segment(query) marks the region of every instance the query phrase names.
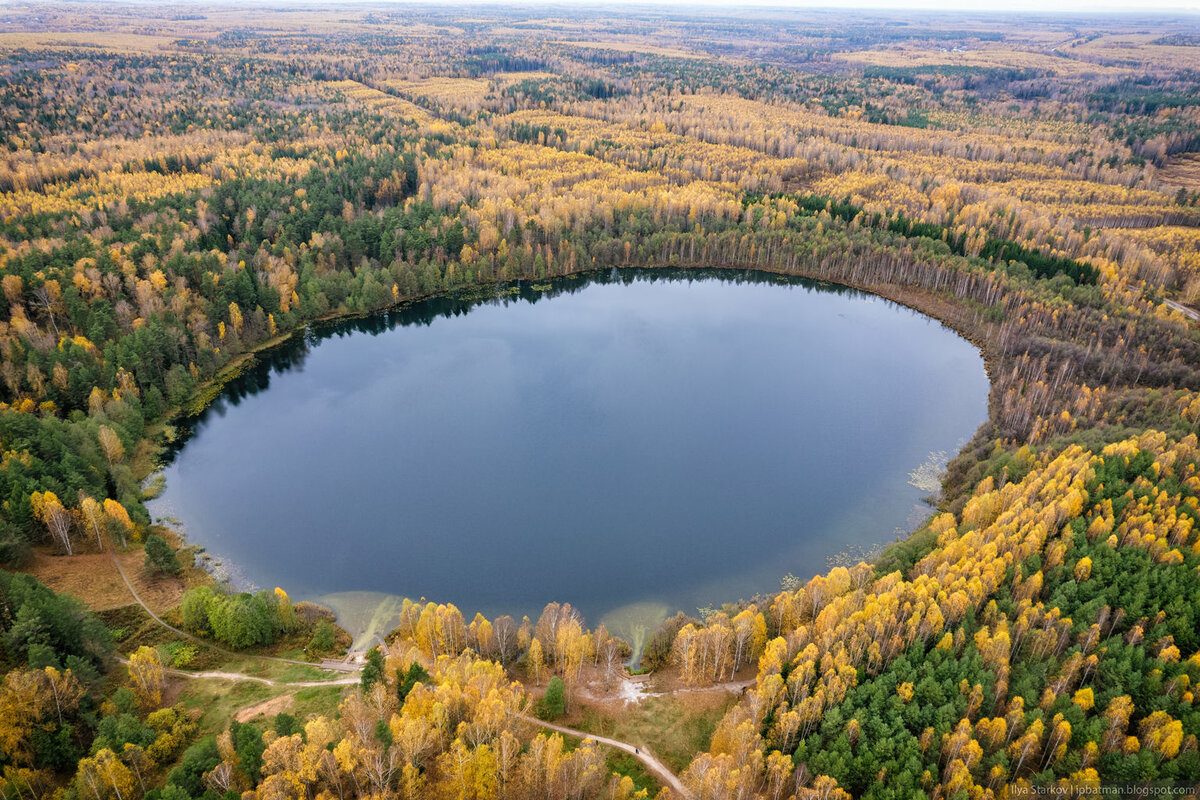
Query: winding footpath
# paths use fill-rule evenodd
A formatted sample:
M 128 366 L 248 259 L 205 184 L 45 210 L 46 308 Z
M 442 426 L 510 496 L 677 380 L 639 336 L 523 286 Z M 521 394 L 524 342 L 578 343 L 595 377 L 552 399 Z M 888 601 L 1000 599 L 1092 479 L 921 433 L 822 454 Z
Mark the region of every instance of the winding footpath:
M 314 687 L 358 684 L 361 668 L 360 664 L 344 661 L 325 661 L 318 665 L 308 662 L 271 656 L 257 656 L 265 660 L 355 673 L 347 677 L 321 681 L 280 681 L 239 673 L 219 671 L 190 672 L 164 667 L 164 673 L 188 679 L 214 679 L 252 681 L 275 687 Z M 514 714 L 518 718 L 532 725 L 582 739 L 590 739 L 600 744 L 621 750 L 635 757 L 653 774 L 682 798 L 691 799 L 692 795 L 684 786 L 677 775 L 645 748 L 621 741 L 554 724 L 523 714 Z M 159 625 L 186 639 L 197 642 L 227 655 L 240 658 L 244 656 L 198 638 L 164 621 L 140 597 L 122 567 L 114 552 L 109 550 L 114 564 L 134 599 Z M 118 658 L 122 663 L 129 664 L 126 658 Z
M 162 673 L 188 679 L 211 679 L 258 682 L 273 687 L 318 687 L 348 685 L 355 685 L 359 683 L 361 677 L 351 676 L 328 680 L 300 681 L 279 681 L 241 673 L 221 671 L 187 671 L 164 667 Z M 128 659 L 118 656 L 116 660 L 125 665 L 130 663 Z
M 600 744 L 621 750 L 635 757 L 661 782 L 667 785 L 682 798 L 693 798 L 691 794 L 685 787 L 677 775 L 645 748 L 622 741 L 551 723 L 523 714 L 512 714 L 517 718 L 532 725 L 581 739 L 590 739 Z M 275 681 L 245 674 L 219 671 L 188 672 L 164 667 L 164 673 L 188 679 L 212 679 L 254 681 L 275 687 L 315 687 L 358 684 L 360 678 L 352 676 L 328 681 L 303 681 L 295 682 Z M 122 663 L 128 663 L 127 659 L 121 658 Z
M 304 681 L 277 681 L 255 676 L 238 673 L 219 671 L 201 671 L 191 672 L 167 668 L 163 668 L 166 674 L 187 678 L 202 678 L 249 681 L 254 681 L 270 686 L 293 687 L 317 687 L 347 685 L 355 685 L 360 682 L 360 678 L 356 676 L 351 676 L 330 680 Z
M 536 726 L 582 739 L 590 739 L 598 743 L 624 751 L 632 755 L 645 765 L 659 780 L 667 785 L 682 798 L 692 798 L 693 796 L 685 787 L 677 775 L 670 770 L 644 747 L 636 747 L 632 744 L 555 724 L 522 714 L 513 714 L 517 718 Z
M 1200 321 L 1200 313 L 1194 309 L 1172 300 L 1164 300 L 1165 304 L 1174 310 L 1178 311 L 1193 320 Z
M 242 658 L 246 654 L 239 654 L 221 647 L 212 642 L 203 640 L 168 623 L 160 617 L 143 601 L 125 572 L 115 552 L 110 549 L 109 553 L 114 565 L 134 599 L 142 609 L 161 626 L 184 638 L 232 657 Z M 361 668 L 358 664 L 348 661 L 325 660 L 317 664 L 300 660 L 269 656 L 255 656 L 264 660 L 319 668 L 333 671 L 360 673 Z M 253 680 L 261 680 L 256 678 L 249 678 Z

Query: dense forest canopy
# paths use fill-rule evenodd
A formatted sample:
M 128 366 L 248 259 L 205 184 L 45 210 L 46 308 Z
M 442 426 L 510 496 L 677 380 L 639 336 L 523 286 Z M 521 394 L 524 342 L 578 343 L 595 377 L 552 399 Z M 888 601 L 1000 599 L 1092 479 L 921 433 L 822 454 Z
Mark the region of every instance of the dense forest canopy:
M 13 572 L 0 572 L 0 799 L 105 800 L 604 797 L 787 798 L 1006 798 L 1034 785 L 1085 788 L 1125 781 L 1183 785 L 1200 780 L 1199 675 L 1200 314 L 1200 26 L 1194 16 L 985 15 L 740 9 L 737 14 L 642 8 L 611 14 L 580 8 L 354 6 L 346 8 L 19 4 L 0 7 L 0 557 Z M 943 320 L 983 348 L 993 383 L 988 423 L 950 464 L 937 512 L 914 535 L 871 560 L 785 580 L 780 592 L 678 615 L 645 637 L 645 661 L 672 687 L 741 694 L 653 775 L 599 743 L 537 728 L 537 716 L 583 715 L 592 693 L 619 680 L 630 646 L 555 602 L 536 620 L 464 615 L 451 602 L 405 602 L 386 644 L 367 653 L 357 685 L 308 686 L 303 657 L 326 658 L 343 645 L 327 614 L 275 592 L 239 593 L 207 580 L 143 506 L 156 457 L 178 418 L 199 412 L 256 351 L 319 320 L 376 312 L 431 295 L 499 292 L 506 284 L 616 266 L 746 267 L 844 283 L 903 302 Z M 119 568 L 141 587 L 176 586 L 145 606 L 101 601 L 101 571 Z M 205 663 L 243 671 L 276 671 L 206 695 Z M 89 577 L 72 589 L 61 577 L 73 563 Z

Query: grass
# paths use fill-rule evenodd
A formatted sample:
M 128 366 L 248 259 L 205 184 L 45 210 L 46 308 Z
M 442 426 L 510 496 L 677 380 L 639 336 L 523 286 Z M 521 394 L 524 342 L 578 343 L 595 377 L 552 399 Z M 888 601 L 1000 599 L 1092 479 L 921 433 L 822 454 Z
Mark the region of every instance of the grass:
M 1183 153 L 1169 159 L 1157 172 L 1158 179 L 1174 187 L 1183 187 L 1191 189 L 1200 187 L 1200 156 L 1193 153 Z
M 342 673 L 329 672 L 316 666 L 269 661 L 254 652 L 230 656 L 200 642 L 184 641 L 175 633 L 162 627 L 152 620 L 140 606 L 131 605 L 97 613 L 114 636 L 117 651 L 125 655 L 144 645 L 160 648 L 167 666 L 172 666 L 168 653 L 173 646 L 188 644 L 196 646 L 196 652 L 185 668 L 191 671 L 216 671 L 233 672 L 280 682 L 324 681 L 346 676 Z M 290 657 L 293 653 L 285 652 L 284 657 Z
M 586 709 L 577 727 L 588 732 L 632 743 L 648 749 L 673 771 L 680 772 L 688 766 L 695 754 L 707 749 L 716 725 L 737 698 L 726 694 L 715 696 L 699 694 L 649 698 L 635 706 L 629 706 L 617 715 L 612 715 L 593 709 Z
M 279 682 L 295 682 L 331 680 L 346 676 L 341 673 L 332 673 L 314 666 L 286 663 L 266 660 L 254 654 L 231 656 L 218 653 L 219 659 L 204 662 L 203 670 L 217 670 L 237 673 Z
M 634 783 L 635 791 L 646 790 L 649 796 L 655 796 L 659 790 L 660 784 L 655 778 L 635 756 L 613 748 L 609 748 L 605 766 L 611 771 L 629 777 Z
M 315 681 L 335 679 L 346 675 L 335 674 L 318 668 L 298 665 L 288 665 L 282 670 L 277 680 L 292 682 Z
M 238 712 L 275 697 L 292 694 L 295 699 L 287 712 L 302 722 L 314 715 L 334 716 L 346 691 L 355 688 L 351 686 L 310 687 L 298 690 L 285 686 L 270 686 L 251 681 L 232 681 L 224 679 L 196 678 L 187 679 L 178 700 L 184 707 L 201 711 L 200 726 L 202 734 L 219 733 L 227 729 Z
M 97 616 L 114 635 L 114 641 L 118 652 L 126 654 L 134 651 L 142 645 L 156 647 L 180 640 L 178 635 L 164 628 L 149 617 L 140 605 L 127 605 L 119 607 L 95 612 Z M 195 663 L 210 659 L 207 648 L 202 648 Z
M 335 686 L 331 687 L 313 687 L 300 690 L 294 693 L 295 701 L 290 712 L 297 720 L 304 721 L 311 715 L 320 715 L 328 717 L 335 715 L 343 697 L 347 692 L 353 690 L 354 686 Z
M 35 548 L 33 561 L 23 569 L 55 591 L 72 595 L 94 612 L 117 608 L 131 604 L 134 600 L 116 568 L 109 553 L 83 553 L 72 556 L 61 556 L 54 554 L 47 548 Z M 186 588 L 180 579 L 150 574 L 144 568 L 145 554 L 139 546 L 127 552 L 118 554 L 119 559 L 138 592 L 151 608 L 160 611 L 177 604 Z M 92 539 L 87 546 L 95 544 Z
M 215 734 L 226 731 L 238 710 L 287 692 L 287 687 L 275 687 L 249 681 L 232 682 L 220 679 L 189 679 L 179 699 L 186 708 L 198 710 L 202 713 L 199 723 L 202 734 Z

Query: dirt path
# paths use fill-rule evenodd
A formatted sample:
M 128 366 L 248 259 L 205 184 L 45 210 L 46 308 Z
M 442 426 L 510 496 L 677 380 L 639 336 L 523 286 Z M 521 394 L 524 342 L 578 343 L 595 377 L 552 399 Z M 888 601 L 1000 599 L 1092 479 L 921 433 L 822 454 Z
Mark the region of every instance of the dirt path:
M 536 726 L 583 739 L 592 739 L 598 743 L 627 752 L 643 763 L 655 776 L 683 798 L 692 798 L 678 777 L 648 750 L 625 742 L 550 723 L 522 714 L 514 714 L 517 718 Z M 216 679 L 254 681 L 270 686 L 293 687 L 318 687 L 356 684 L 360 680 L 356 677 L 348 677 L 327 681 L 306 681 L 294 682 L 274 681 L 269 679 L 237 673 L 218 671 L 187 672 L 166 667 L 163 673 L 189 679 Z
M 514 714 L 520 719 L 533 725 L 582 739 L 592 739 L 598 743 L 627 752 L 643 763 L 654 775 L 682 797 L 687 798 L 692 797 L 678 777 L 648 750 L 625 742 L 550 723 L 522 714 Z M 188 672 L 164 667 L 163 673 L 189 679 L 215 679 L 253 681 L 275 687 L 316 687 L 358 684 L 359 677 L 347 677 L 326 681 L 304 681 L 292 682 L 278 681 L 238 673 L 219 671 L 208 671 Z M 126 659 L 119 659 L 124 663 L 128 663 Z
M 625 742 L 546 722 L 536 718 L 521 714 L 515 714 L 518 718 L 533 725 L 582 739 L 590 739 L 598 743 L 618 749 L 631 754 L 640 761 L 658 778 L 682 798 L 693 798 L 676 775 L 646 749 Z
M 288 687 L 317 687 L 359 684 L 360 678 L 353 676 L 321 681 L 277 681 L 255 676 L 238 673 L 219 671 L 205 671 L 189 672 L 165 667 L 163 673 L 191 679 L 204 678 L 249 681 L 255 681 L 269 686 Z
M 640 761 L 657 777 L 682 798 L 692 798 L 676 774 L 647 750 L 625 742 L 557 725 L 524 715 L 518 714 L 519 718 L 533 725 L 583 739 L 589 739 L 631 754 Z M 324 681 L 283 682 L 239 673 L 216 671 L 188 672 L 165 667 L 164 673 L 190 679 L 202 678 L 253 681 L 270 686 L 297 687 L 313 687 L 357 684 L 360 679 L 354 676 Z M 165 622 L 141 598 L 126 574 L 115 554 L 110 552 L 113 562 L 134 599 L 158 624 L 180 636 L 207 646 L 234 657 L 244 656 L 202 640 Z M 318 666 L 330 670 L 359 673 L 361 665 L 339 661 L 325 661 L 318 665 L 298 660 L 266 656 L 258 656 L 262 659 L 306 666 Z M 734 691 L 754 682 L 704 687 L 708 690 L 726 688 Z
M 232 657 L 243 658 L 246 654 L 233 652 L 208 641 L 203 640 L 167 623 L 160 617 L 143 601 L 125 572 L 114 551 L 109 550 L 112 561 L 133 598 L 146 612 L 154 620 L 161 626 L 186 639 L 200 644 Z M 254 656 L 264 660 L 321 668 L 325 670 L 356 673 L 361 671 L 361 665 L 348 661 L 325 660 L 317 664 L 310 662 L 271 656 Z M 272 683 L 263 679 L 246 676 L 240 676 L 250 680 L 256 680 Z
M 1165 304 L 1172 309 L 1180 312 L 1191 319 L 1200 321 L 1200 312 L 1187 306 L 1171 300 L 1164 300 Z
M 621 741 L 557 725 L 518 713 L 519 718 L 533 725 L 583 739 L 592 739 L 598 743 L 627 752 L 639 760 L 661 781 L 667 785 L 682 798 L 692 797 L 677 776 L 646 749 Z M 190 672 L 164 667 L 164 673 L 188 679 L 212 679 L 252 681 L 275 687 L 314 687 L 358 684 L 360 677 L 354 676 L 322 681 L 278 681 L 239 673 L 220 671 L 206 671 Z M 114 553 L 112 560 L 134 599 L 158 624 L 182 637 L 208 646 L 228 655 L 237 657 L 240 655 L 199 639 L 164 621 L 140 598 L 121 566 Z M 345 662 L 321 662 L 322 668 L 359 673 L 362 666 Z M 275 657 L 259 656 L 263 659 L 306 666 L 316 666 L 309 662 Z M 737 690 L 747 683 L 740 682 L 707 687 L 703 690 L 723 689 Z M 121 663 L 128 663 L 126 659 L 120 658 Z
M 22 568 L 58 593 L 65 592 L 86 600 L 86 604 L 91 611 L 106 611 L 130 605 L 130 593 L 120 574 L 110 563 L 111 554 L 107 550 L 74 554 L 67 557 L 52 554 L 49 547 L 38 547 L 33 550 L 33 560 Z M 144 558 L 142 551 L 133 550 L 116 554 L 143 600 L 155 608 L 167 608 L 178 604 L 184 592 L 183 581 L 172 578 L 158 579 L 146 574 L 139 574 L 139 567 Z
M 357 676 L 350 676 L 327 680 L 301 681 L 279 681 L 241 673 L 221 671 L 185 671 L 167 667 L 163 667 L 164 674 L 190 679 L 199 679 L 203 678 L 246 681 L 258 682 L 269 686 L 284 687 L 313 687 L 351 685 L 358 684 L 361 679 Z M 126 665 L 130 663 L 128 659 L 118 656 L 116 660 L 121 663 Z

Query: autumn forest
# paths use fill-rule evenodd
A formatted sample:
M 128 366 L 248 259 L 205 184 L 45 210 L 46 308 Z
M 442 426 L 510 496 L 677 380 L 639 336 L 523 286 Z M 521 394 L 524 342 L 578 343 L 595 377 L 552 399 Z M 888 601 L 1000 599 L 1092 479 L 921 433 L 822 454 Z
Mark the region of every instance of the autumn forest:
M 617 14 L 579 7 L 10 3 L 0 15 L 0 800 L 762 799 L 997 800 L 1052 789 L 1074 796 L 1117 785 L 1195 794 L 1200 767 L 1200 423 L 1200 17 L 1024 15 L 628 7 Z M 634 636 L 619 635 L 558 597 L 538 614 L 481 614 L 450 597 L 408 598 L 366 646 L 353 644 L 344 618 L 281 587 L 249 592 L 209 572 L 177 526 L 146 507 L 163 488 L 159 468 L 183 428 L 267 350 L 330 321 L 363 318 L 432 298 L 489 299 L 613 268 L 750 270 L 853 287 L 931 316 L 980 348 L 990 381 L 987 421 L 946 466 L 920 525 L 880 550 L 850 553 L 743 598 L 717 597 Z

